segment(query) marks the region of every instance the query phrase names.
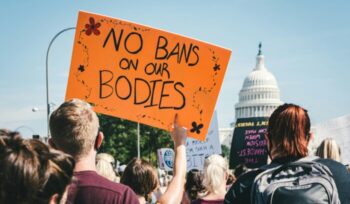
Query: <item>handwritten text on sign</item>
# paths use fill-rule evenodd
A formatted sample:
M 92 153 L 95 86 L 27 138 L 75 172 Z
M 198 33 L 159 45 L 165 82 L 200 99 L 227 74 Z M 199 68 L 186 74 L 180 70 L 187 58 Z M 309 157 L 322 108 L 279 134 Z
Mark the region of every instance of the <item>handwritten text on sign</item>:
M 244 164 L 250 168 L 256 168 L 261 166 L 267 163 L 267 142 L 265 139 L 264 134 L 266 133 L 268 124 L 268 118 L 262 117 L 252 118 L 238 119 L 236 123 L 232 141 L 230 159 L 230 168 L 234 168 L 240 164 Z
M 180 124 L 189 128 L 189 135 L 200 140 L 204 140 L 206 135 L 218 95 L 230 56 L 230 50 L 168 32 L 121 20 L 84 12 L 80 12 L 77 25 L 71 66 L 66 95 L 66 99 L 79 98 L 87 101 L 93 104 L 97 112 L 127 119 L 164 129 L 170 129 L 175 113 L 179 114 Z

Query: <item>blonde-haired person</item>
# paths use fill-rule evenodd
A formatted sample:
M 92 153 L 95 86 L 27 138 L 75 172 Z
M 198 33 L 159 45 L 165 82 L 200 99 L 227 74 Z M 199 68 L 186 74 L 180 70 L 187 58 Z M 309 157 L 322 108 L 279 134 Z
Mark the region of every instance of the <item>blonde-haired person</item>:
M 115 160 L 112 155 L 105 153 L 98 153 L 96 157 L 96 165 L 97 173 L 102 176 L 114 182 L 115 182 L 119 183 L 120 179 L 116 174 L 115 169 L 114 171 L 115 164 Z
M 226 192 L 226 184 L 228 177 L 228 164 L 226 160 L 226 159 L 219 155 L 212 155 L 205 160 L 203 173 L 204 173 L 203 185 L 206 189 L 207 190 L 207 194 L 202 198 L 196 200 L 191 203 L 193 204 L 222 204 L 224 201 L 225 196 Z
M 325 139 L 324 139 L 316 151 L 316 156 L 318 156 L 321 158 L 330 159 L 334 160 L 338 162 L 341 162 L 341 152 L 340 148 L 337 144 L 335 140 L 331 138 L 327 138 Z

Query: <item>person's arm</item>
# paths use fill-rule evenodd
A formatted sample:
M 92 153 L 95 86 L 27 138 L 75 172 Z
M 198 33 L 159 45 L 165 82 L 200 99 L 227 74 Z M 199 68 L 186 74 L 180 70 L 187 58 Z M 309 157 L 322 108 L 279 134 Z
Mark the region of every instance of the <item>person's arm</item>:
M 187 133 L 187 129 L 183 127 L 178 126 L 177 119 L 177 114 L 175 118 L 173 131 L 171 133 L 172 138 L 174 142 L 175 159 L 174 168 L 174 175 L 172 180 L 168 186 L 166 192 L 162 195 L 158 201 L 158 203 L 165 204 L 176 204 L 181 203 L 182 198 L 186 179 L 186 146 L 185 148 Z

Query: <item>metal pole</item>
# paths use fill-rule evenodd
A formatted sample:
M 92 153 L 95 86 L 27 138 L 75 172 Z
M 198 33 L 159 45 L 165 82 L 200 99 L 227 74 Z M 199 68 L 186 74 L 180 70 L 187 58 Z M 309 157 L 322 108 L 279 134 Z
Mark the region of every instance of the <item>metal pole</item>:
M 151 140 L 150 136 L 151 138 L 150 134 L 148 134 L 148 138 L 149 140 L 148 144 L 149 152 L 149 162 L 151 162 Z
M 140 123 L 137 123 L 137 149 L 138 157 L 140 160 Z
M 49 123 L 50 108 L 49 95 L 49 85 L 48 80 L 49 82 L 48 71 L 48 59 L 49 53 L 51 46 L 56 38 L 61 34 L 66 31 L 71 30 L 76 28 L 74 27 L 71 27 L 64 29 L 57 33 L 51 40 L 46 53 L 46 96 L 47 114 L 47 137 L 49 137 L 50 136 Z

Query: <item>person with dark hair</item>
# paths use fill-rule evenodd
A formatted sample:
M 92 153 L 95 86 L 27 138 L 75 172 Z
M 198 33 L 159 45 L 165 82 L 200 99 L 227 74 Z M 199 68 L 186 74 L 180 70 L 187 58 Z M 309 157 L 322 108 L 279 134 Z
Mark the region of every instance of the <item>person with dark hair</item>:
M 232 174 L 231 169 L 228 174 L 228 178 L 226 184 L 226 190 L 228 190 L 233 184 L 236 180 L 236 176 L 235 178 L 234 174 Z
M 174 150 L 175 154 L 174 165 L 174 173 L 173 177 L 168 186 L 164 194 L 160 196 L 156 203 L 163 204 L 177 204 L 181 203 L 183 195 L 185 183 L 186 169 L 186 147 L 185 147 L 187 135 L 187 129 L 178 125 L 178 117 L 176 113 L 173 125 L 173 129 L 170 133 L 172 138 L 174 142 Z M 141 204 L 150 200 L 151 194 L 159 186 L 159 182 L 156 170 L 147 161 L 135 158 L 126 167 L 122 177 L 121 182 L 131 187 L 139 196 L 139 200 Z
M 8 136 L 9 135 L 11 131 L 7 129 L 3 128 L 1 129 L 0 130 L 0 136 Z
M 134 158 L 128 164 L 124 171 L 123 175 L 121 179 L 121 183 L 128 186 L 137 194 L 140 204 L 144 204 L 151 201 L 152 196 L 152 192 L 157 188 L 159 184 L 158 177 L 156 170 L 150 163 L 142 159 Z
M 187 174 L 186 178 L 185 191 L 191 203 L 194 199 L 195 200 L 202 196 L 205 191 L 205 187 L 203 185 L 203 174 L 200 170 L 196 169 L 191 169 Z
M 276 109 L 272 114 L 270 118 L 266 136 L 268 152 L 272 161 L 270 164 L 248 172 L 240 176 L 225 196 L 225 203 L 276 203 L 281 203 L 281 199 L 285 203 L 339 203 L 350 203 L 350 196 L 349 192 L 350 186 L 350 176 L 343 164 L 332 160 L 309 157 L 307 147 L 312 135 L 310 132 L 310 119 L 306 110 L 299 106 L 292 104 L 283 104 Z M 327 187 L 318 184 L 319 181 L 327 183 Z M 305 185 L 301 182 L 316 182 L 314 183 Z M 279 188 L 274 182 L 279 181 Z M 274 188 L 269 188 L 272 184 Z M 303 179 L 299 178 L 302 174 Z M 288 186 L 284 186 L 287 182 Z
M 245 164 L 241 164 L 237 166 L 234 170 L 234 176 L 237 178 L 241 175 L 249 171 L 249 170 L 246 166 Z
M 104 204 L 111 203 L 115 204 L 130 203 L 139 203 L 136 194 L 127 186 L 113 182 L 98 174 L 96 170 L 96 154 L 102 143 L 103 137 L 103 133 L 99 129 L 99 121 L 96 114 L 88 103 L 78 99 L 73 99 L 65 102 L 52 113 L 50 117 L 50 127 L 51 137 L 49 141 L 50 145 L 68 154 L 72 155 L 76 163 L 74 171 L 74 179 L 68 190 L 67 200 L 69 204 Z
M 73 175 L 73 171 L 75 163 L 71 156 L 59 151 L 50 148 L 45 144 L 38 140 L 31 139 L 29 140 L 20 139 L 19 133 L 15 135 L 11 134 L 7 137 L 5 133 L 0 136 L 0 203 L 23 204 L 50 204 L 65 203 L 65 197 L 66 187 L 71 181 Z
M 19 132 L 15 131 L 12 131 L 8 129 L 0 129 L 0 137 L 21 137 L 21 134 L 20 136 Z

